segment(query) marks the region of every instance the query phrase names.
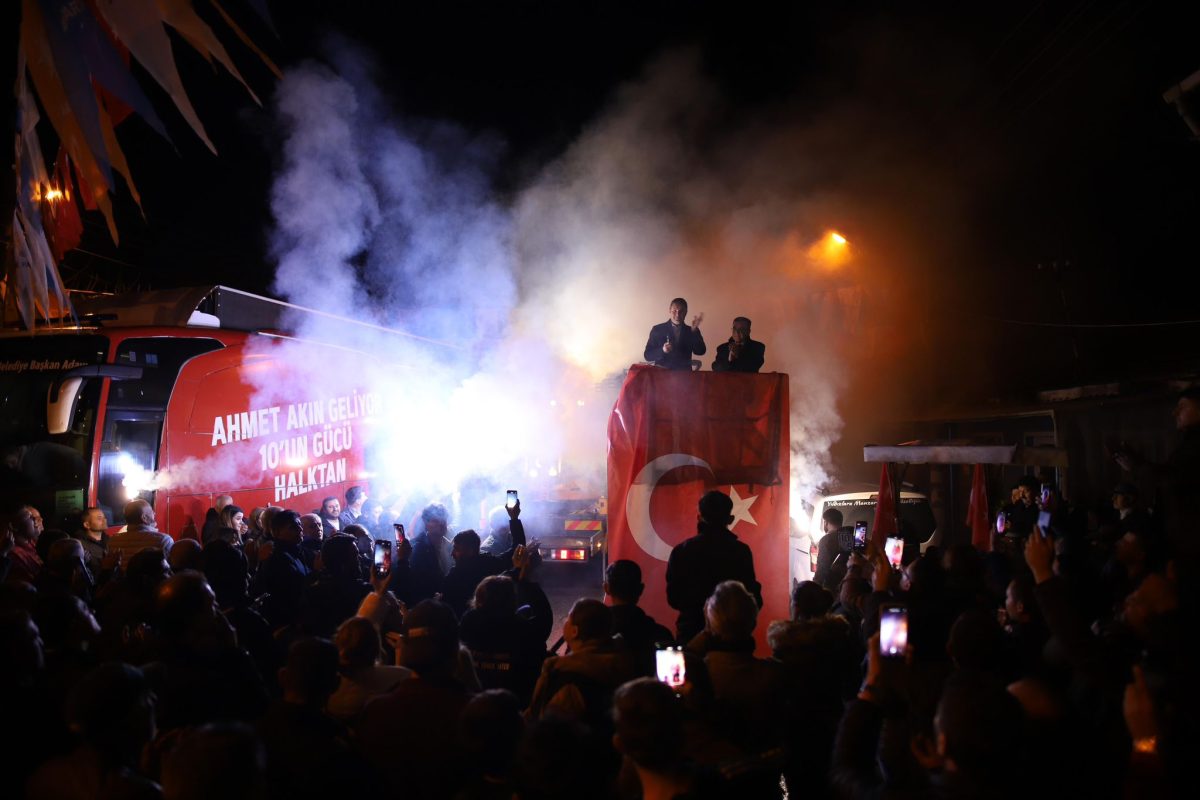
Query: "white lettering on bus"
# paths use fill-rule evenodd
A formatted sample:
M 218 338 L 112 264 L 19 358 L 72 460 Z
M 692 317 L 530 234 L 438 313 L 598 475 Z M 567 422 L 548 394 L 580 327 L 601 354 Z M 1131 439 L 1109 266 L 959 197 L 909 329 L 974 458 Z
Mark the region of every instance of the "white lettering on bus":
M 306 469 L 298 469 L 274 476 L 275 501 L 279 502 L 335 484 L 346 481 L 347 471 L 347 460 L 342 458 L 336 460 L 311 466 Z
M 214 422 L 211 446 L 223 445 L 228 443 L 250 439 L 279 432 L 279 420 L 280 406 L 246 411 L 214 417 Z
M 352 449 L 352 426 L 347 423 L 336 428 L 327 424 L 322 431 L 317 432 L 312 435 L 312 449 L 313 457 L 317 458 Z
M 302 435 L 277 442 L 269 442 L 259 448 L 262 470 L 273 469 L 279 467 L 281 460 L 285 466 L 290 466 L 307 461 L 308 455 L 308 438 Z
M 288 409 L 287 430 L 294 430 L 325 423 L 325 406 L 318 401 L 307 401 L 289 405 Z

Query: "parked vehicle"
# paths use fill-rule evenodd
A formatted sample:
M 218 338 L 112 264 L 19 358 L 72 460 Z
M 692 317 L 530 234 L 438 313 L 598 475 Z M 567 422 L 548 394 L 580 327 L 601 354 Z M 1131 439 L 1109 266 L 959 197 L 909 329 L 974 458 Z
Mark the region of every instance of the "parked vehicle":
M 866 522 L 869 534 L 874 521 L 879 487 L 868 484 L 841 487 L 817 498 L 812 505 L 812 513 L 803 515 L 803 525 L 793 525 L 790 546 L 790 572 L 793 581 L 810 580 L 816 571 L 818 544 L 825 534 L 822 525 L 822 515 L 827 508 L 836 508 L 843 513 L 843 526 L 852 528 L 856 522 Z M 939 533 L 927 495 L 910 488 L 901 488 L 899 502 L 899 515 L 903 533 L 907 541 L 920 548 L 920 552 L 937 543 Z

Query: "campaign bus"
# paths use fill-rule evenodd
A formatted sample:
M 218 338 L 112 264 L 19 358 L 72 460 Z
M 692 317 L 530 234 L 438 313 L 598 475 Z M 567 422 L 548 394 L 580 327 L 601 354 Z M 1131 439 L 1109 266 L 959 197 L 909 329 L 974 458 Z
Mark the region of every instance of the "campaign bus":
M 23 501 L 39 508 L 48 527 L 77 530 L 81 509 L 101 507 L 114 528 L 124 524 L 122 508 L 137 496 L 153 504 L 159 529 L 176 538 L 194 538 L 218 495 L 229 494 L 242 509 L 277 504 L 304 511 L 318 508 L 325 496 L 343 497 L 348 487 L 367 484 L 365 452 L 370 443 L 371 421 L 381 413 L 381 398 L 345 379 L 348 354 L 318 341 L 302 342 L 288 335 L 280 323 L 319 313 L 225 287 L 205 287 L 102 297 L 76 302 L 77 317 L 68 325 L 0 333 L 0 498 L 7 506 Z M 296 358 L 297 347 L 312 349 L 307 358 Z

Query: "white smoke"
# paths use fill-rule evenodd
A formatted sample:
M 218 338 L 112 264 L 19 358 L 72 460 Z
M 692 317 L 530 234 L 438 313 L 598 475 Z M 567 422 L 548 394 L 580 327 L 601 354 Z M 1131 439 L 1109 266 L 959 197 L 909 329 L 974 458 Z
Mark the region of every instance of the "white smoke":
M 831 280 L 813 265 L 809 247 L 829 226 L 824 199 L 811 196 L 798 152 L 806 138 L 730 123 L 717 89 L 702 78 L 694 52 L 661 58 L 640 80 L 621 89 L 583 136 L 506 203 L 497 200 L 491 169 L 504 155 L 493 139 L 471 137 L 452 125 L 398 119 L 375 89 L 362 62 L 341 53 L 337 70 L 311 63 L 289 71 L 280 87 L 276 110 L 286 138 L 273 196 L 276 291 L 289 301 L 415 335 L 397 336 L 329 320 L 305 323 L 304 335 L 396 360 L 406 366 L 384 371 L 348 356 L 329 363 L 330 383 L 353 375 L 387 398 L 393 413 L 384 421 L 387 458 L 374 468 L 397 489 L 447 493 L 475 474 L 503 481 L 572 463 L 602 492 L 606 428 L 613 392 L 596 394 L 595 385 L 640 360 L 648 327 L 666 318 L 669 299 L 686 296 L 692 314 L 703 313 L 709 365 L 734 316 L 752 317 L 755 337 L 767 342 L 767 369 L 791 374 L 794 498 L 808 496 L 830 480 L 829 448 L 842 431 L 837 399 L 846 379 L 831 332 L 806 316 L 806 298 Z M 272 376 L 258 388 L 267 400 L 293 392 L 285 377 Z

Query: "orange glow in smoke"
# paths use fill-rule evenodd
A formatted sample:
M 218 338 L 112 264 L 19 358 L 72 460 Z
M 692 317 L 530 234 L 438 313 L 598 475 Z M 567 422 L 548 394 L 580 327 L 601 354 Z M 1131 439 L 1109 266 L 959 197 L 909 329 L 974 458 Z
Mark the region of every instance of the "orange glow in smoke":
M 811 245 L 806 252 L 810 261 L 816 265 L 831 271 L 840 268 L 850 260 L 850 248 L 848 240 L 844 235 L 831 230 Z

